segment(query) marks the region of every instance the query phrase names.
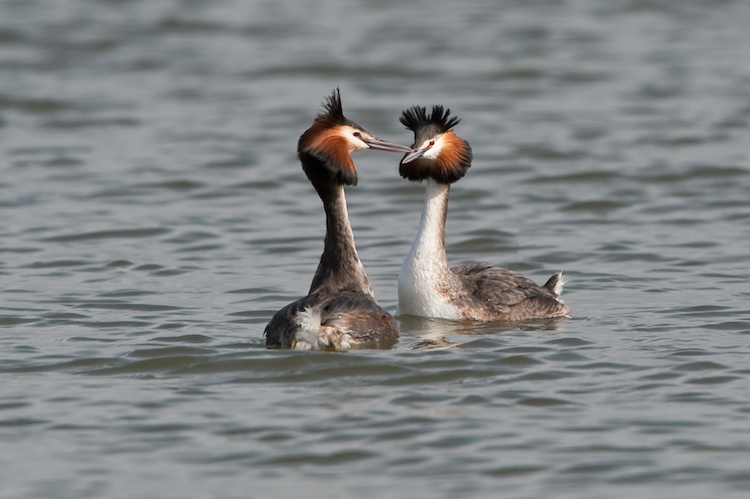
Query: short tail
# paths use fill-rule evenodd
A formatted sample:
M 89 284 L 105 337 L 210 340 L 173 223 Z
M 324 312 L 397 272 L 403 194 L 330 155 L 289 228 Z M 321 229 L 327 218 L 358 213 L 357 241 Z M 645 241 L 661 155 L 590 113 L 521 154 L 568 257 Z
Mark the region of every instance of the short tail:
M 563 280 L 563 272 L 557 272 L 545 283 L 543 287 L 547 289 L 557 298 L 561 296 L 563 289 L 565 283 L 567 282 Z

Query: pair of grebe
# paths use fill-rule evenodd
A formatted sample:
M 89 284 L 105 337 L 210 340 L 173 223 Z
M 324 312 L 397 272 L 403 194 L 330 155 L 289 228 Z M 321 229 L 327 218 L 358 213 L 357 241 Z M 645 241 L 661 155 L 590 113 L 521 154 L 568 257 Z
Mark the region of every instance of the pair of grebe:
M 430 115 L 424 107 L 415 106 L 403 112 L 400 121 L 415 134 L 415 143 L 410 147 L 380 140 L 355 123 L 344 117 L 338 88 L 324 103 L 324 112 L 317 116 L 313 124 L 298 140 L 298 155 L 304 171 L 323 202 L 326 215 L 324 250 L 307 296 L 288 305 L 275 314 L 265 329 L 266 347 L 345 350 L 355 347 L 388 347 L 398 340 L 398 331 L 395 319 L 377 303 L 363 266 L 358 256 L 348 215 L 344 185 L 357 185 L 357 171 L 350 155 L 358 150 L 373 149 L 403 153 L 399 171 L 401 176 L 411 181 L 426 181 L 426 198 L 417 237 L 398 275 L 399 314 L 457 320 L 490 321 L 514 321 L 536 318 L 569 317 L 570 310 L 559 297 L 563 286 L 562 273 L 554 274 L 543 287 L 507 268 L 482 264 L 472 264 L 449 268 L 444 243 L 444 234 L 450 185 L 464 176 L 472 161 L 471 146 L 452 131 L 459 120 L 441 106 L 434 106 Z

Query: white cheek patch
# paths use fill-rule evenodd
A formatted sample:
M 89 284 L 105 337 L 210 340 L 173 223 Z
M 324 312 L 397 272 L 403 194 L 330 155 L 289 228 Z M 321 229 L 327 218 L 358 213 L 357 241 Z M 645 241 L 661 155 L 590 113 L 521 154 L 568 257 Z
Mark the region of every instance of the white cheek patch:
M 359 138 L 354 136 L 354 134 L 360 131 L 350 126 L 343 126 L 339 128 L 340 132 L 340 135 L 346 140 L 349 147 L 349 153 L 369 148 L 367 144 Z
M 435 141 L 434 145 L 423 155 L 423 157 L 431 160 L 435 160 L 440 154 L 441 150 L 444 145 L 443 135 L 440 135 Z M 426 146 L 430 143 L 428 142 L 424 145 Z

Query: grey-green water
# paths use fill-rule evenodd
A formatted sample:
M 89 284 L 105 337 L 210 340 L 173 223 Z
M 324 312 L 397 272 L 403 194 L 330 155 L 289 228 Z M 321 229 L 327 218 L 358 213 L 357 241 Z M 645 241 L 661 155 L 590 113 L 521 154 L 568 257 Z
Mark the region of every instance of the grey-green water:
M 0 8 L 0 498 L 485 497 L 746 497 L 750 483 L 750 8 L 745 1 L 337 1 L 6 0 Z M 407 106 L 443 104 L 464 119 L 456 131 L 472 143 L 476 159 L 470 173 L 452 189 L 446 241 L 452 264 L 481 261 L 506 264 L 542 283 L 553 271 L 564 270 L 573 319 L 515 325 L 476 325 L 402 318 L 400 343 L 392 350 L 339 353 L 266 351 L 260 333 L 273 312 L 306 292 L 322 248 L 323 209 L 295 159 L 296 141 L 318 111 L 320 100 L 339 85 L 346 115 L 386 139 L 412 143 L 396 118 Z M 397 176 L 397 155 L 367 151 L 356 156 L 361 184 L 347 192 L 358 247 L 380 302 L 395 313 L 397 273 L 417 228 L 424 189 Z

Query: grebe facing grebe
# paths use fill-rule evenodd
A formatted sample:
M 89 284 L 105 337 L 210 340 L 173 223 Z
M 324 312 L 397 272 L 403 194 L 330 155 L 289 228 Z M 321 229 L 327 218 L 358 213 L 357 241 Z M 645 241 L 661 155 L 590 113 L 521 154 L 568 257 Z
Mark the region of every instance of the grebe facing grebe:
M 324 250 L 307 296 L 288 305 L 276 313 L 266 327 L 264 333 L 267 347 L 278 348 L 345 350 L 357 346 L 389 346 L 397 342 L 398 334 L 395 319 L 377 303 L 363 266 L 358 256 L 348 215 L 343 185 L 357 185 L 357 172 L 350 154 L 368 148 L 401 153 L 411 151 L 408 147 L 379 140 L 359 125 L 346 119 L 343 114 L 339 92 L 337 88 L 324 104 L 324 112 L 318 115 L 313 124 L 300 138 L 298 144 L 298 155 L 304 171 L 323 202 L 326 215 L 326 230 Z
M 472 153 L 469 143 L 455 135 L 452 129 L 460 120 L 455 117 L 449 118 L 450 111 L 436 104 L 428 117 L 425 107 L 415 106 L 403 112 L 399 121 L 416 134 L 412 152 L 405 155 L 400 164 L 400 176 L 412 181 L 426 180 L 426 199 L 416 239 L 400 271 L 398 282 L 399 314 L 459 320 L 494 321 L 513 321 L 536 318 L 570 317 L 570 309 L 559 297 L 563 286 L 562 273 L 555 274 L 542 287 L 518 273 L 503 267 L 483 264 L 472 264 L 449 268 L 444 243 L 445 225 L 450 185 L 463 177 L 471 165 Z

